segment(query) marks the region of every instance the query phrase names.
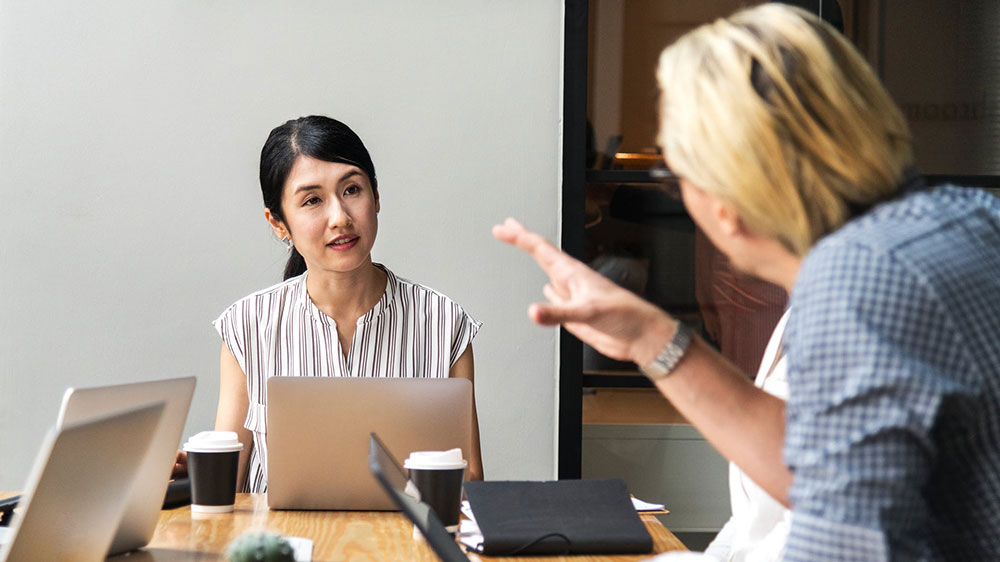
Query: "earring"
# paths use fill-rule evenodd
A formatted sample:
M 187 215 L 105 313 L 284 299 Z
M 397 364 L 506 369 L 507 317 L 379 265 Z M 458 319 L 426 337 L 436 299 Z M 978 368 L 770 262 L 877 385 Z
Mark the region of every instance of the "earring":
M 286 251 L 290 253 L 293 250 L 294 246 L 292 241 L 290 237 L 286 238 L 283 238 L 282 241 L 285 242 L 286 246 Z

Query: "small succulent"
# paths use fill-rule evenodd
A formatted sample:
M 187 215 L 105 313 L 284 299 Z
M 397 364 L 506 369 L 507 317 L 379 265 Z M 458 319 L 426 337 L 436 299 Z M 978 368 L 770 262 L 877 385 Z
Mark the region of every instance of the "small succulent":
M 227 554 L 229 562 L 295 562 L 293 551 L 290 544 L 278 534 L 257 532 L 240 535 L 228 545 Z

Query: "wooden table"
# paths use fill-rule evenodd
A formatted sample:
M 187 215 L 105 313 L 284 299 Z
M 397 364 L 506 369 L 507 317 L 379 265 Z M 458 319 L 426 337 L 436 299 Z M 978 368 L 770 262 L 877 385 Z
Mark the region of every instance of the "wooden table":
M 123 562 L 156 561 L 224 560 L 224 552 L 228 543 L 239 535 L 252 530 L 267 530 L 289 536 L 305 537 L 313 540 L 313 558 L 314 562 L 351 561 L 396 561 L 435 562 L 437 558 L 427 544 L 413 538 L 412 524 L 399 512 L 271 511 L 267 508 L 265 496 L 260 494 L 238 494 L 235 512 L 230 514 L 192 514 L 189 507 L 163 511 L 153 538 L 148 547 L 141 551 L 110 559 Z M 652 515 L 642 515 L 643 520 L 654 540 L 654 552 L 658 553 L 673 550 L 685 550 L 683 544 Z M 644 560 L 650 556 L 623 556 L 572 556 L 564 559 L 583 562 Z M 565 557 L 519 557 L 509 559 L 525 562 L 557 562 Z M 470 554 L 470 560 L 485 562 L 499 558 Z
M 188 506 L 162 511 L 153 539 L 145 549 L 108 559 L 117 562 L 175 562 L 225 560 L 225 549 L 229 542 L 245 532 L 266 530 L 284 535 L 305 537 L 313 540 L 313 562 L 349 561 L 395 561 L 436 562 L 437 558 L 427 544 L 413 538 L 412 524 L 399 512 L 276 511 L 269 511 L 263 494 L 238 494 L 235 512 L 227 514 L 193 514 Z M 578 562 L 619 562 L 643 560 L 652 555 L 631 556 L 627 555 L 603 556 L 596 555 L 499 558 L 469 553 L 471 561 L 513 560 L 524 562 L 557 562 L 563 560 Z M 682 543 L 652 515 L 640 515 L 654 540 L 654 553 L 686 549 Z M 0 499 L 14 493 L 0 492 Z

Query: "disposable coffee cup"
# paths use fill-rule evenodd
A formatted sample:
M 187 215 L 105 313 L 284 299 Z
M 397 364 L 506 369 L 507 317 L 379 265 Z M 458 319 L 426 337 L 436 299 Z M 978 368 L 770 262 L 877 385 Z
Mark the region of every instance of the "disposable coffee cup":
M 236 485 L 240 452 L 243 446 L 235 432 L 223 431 L 204 431 L 190 437 L 182 448 L 186 453 L 192 500 L 191 511 L 199 513 L 225 513 L 234 511 Z
M 446 451 L 420 451 L 411 453 L 404 463 L 404 467 L 408 469 L 409 477 L 420 493 L 421 500 L 430 506 L 449 532 L 454 533 L 458 531 L 462 488 L 467 461 L 463 459 L 461 449 L 457 448 Z

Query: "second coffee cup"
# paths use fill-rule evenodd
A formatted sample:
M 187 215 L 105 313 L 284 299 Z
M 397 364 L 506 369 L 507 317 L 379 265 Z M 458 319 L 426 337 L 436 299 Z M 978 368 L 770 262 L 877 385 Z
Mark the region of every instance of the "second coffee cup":
M 459 522 L 462 487 L 467 461 L 463 459 L 461 449 L 457 448 L 446 451 L 419 451 L 411 453 L 404 463 L 404 467 L 408 470 L 410 479 L 419 490 L 422 500 L 430 506 L 449 532 L 453 533 L 457 531 Z
M 235 432 L 221 431 L 204 431 L 190 437 L 182 448 L 187 454 L 188 472 L 191 486 L 192 512 L 209 513 L 222 513 L 234 511 L 236 485 L 240 452 L 243 446 Z

